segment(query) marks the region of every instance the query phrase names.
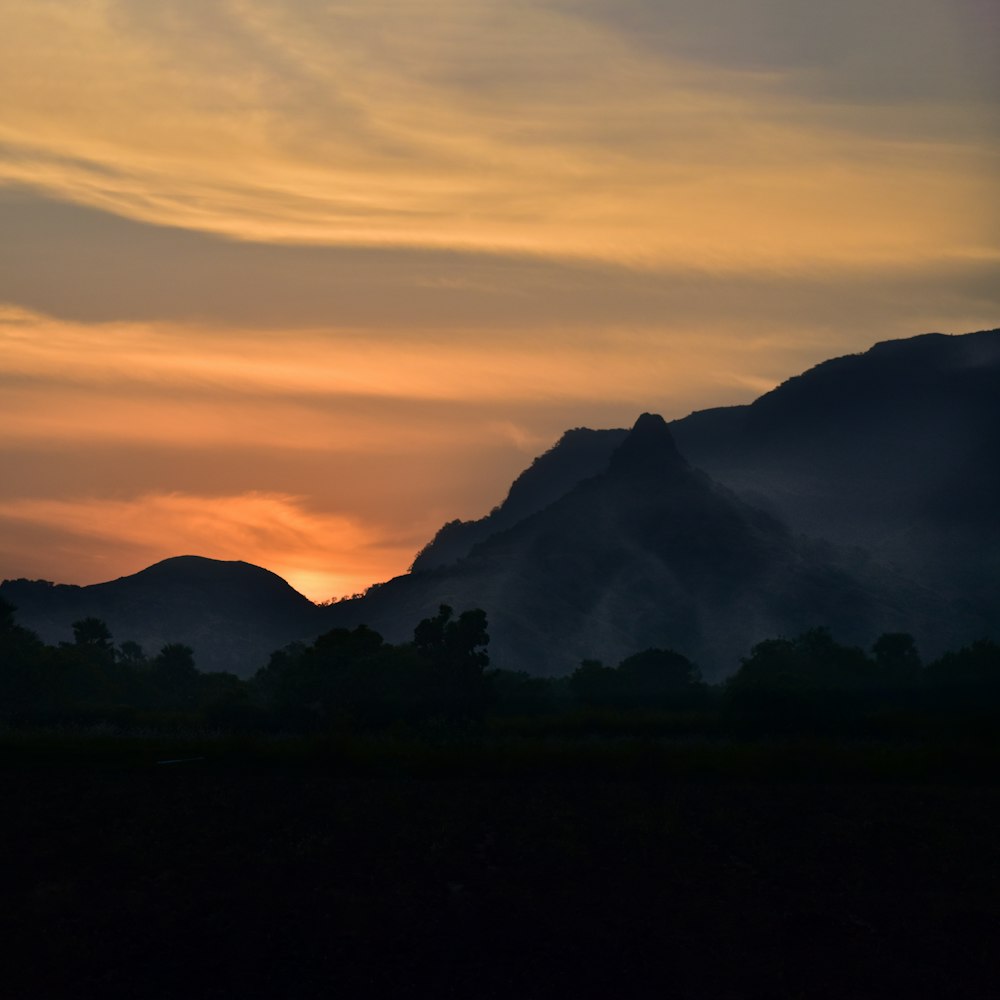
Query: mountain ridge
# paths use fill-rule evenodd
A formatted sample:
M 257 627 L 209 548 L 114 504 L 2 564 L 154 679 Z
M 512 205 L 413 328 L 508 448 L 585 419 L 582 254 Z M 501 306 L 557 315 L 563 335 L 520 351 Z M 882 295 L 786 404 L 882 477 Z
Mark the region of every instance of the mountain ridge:
M 396 578 L 354 602 L 343 602 L 327 610 L 330 624 L 344 627 L 364 623 L 399 642 L 402 622 L 415 621 L 461 596 L 466 604 L 487 608 L 491 623 L 491 656 L 499 666 L 550 675 L 569 672 L 584 658 L 618 659 L 649 646 L 669 646 L 698 661 L 710 677 L 734 669 L 753 643 L 768 636 L 827 623 L 852 642 L 902 624 L 909 608 L 931 599 L 900 582 L 893 593 L 871 598 L 872 575 L 852 570 L 829 556 L 832 548 L 800 539 L 772 515 L 750 506 L 680 457 L 663 418 L 644 415 L 612 456 L 607 471 L 579 483 L 559 500 L 478 544 L 458 564 Z
M 313 631 L 317 607 L 275 573 L 241 560 L 217 560 L 188 555 L 164 559 L 131 575 L 88 586 L 51 584 L 46 581 L 8 580 L 0 584 L 0 595 L 16 606 L 19 620 L 51 644 L 72 639 L 72 622 L 89 616 L 104 619 L 116 641 L 136 641 L 151 655 L 168 643 L 181 643 L 194 649 L 196 661 L 203 670 L 225 670 L 246 676 L 267 661 L 265 649 L 276 649 Z
M 619 658 L 650 642 L 705 656 L 708 674 L 732 669 L 736 647 L 804 625 L 837 625 L 849 641 L 872 642 L 865 629 L 913 631 L 928 649 L 978 638 L 1000 619 L 1000 329 L 961 335 L 933 334 L 876 343 L 865 352 L 829 359 L 787 380 L 748 405 L 705 409 L 669 423 L 645 413 L 630 430 L 571 429 L 514 480 L 505 500 L 480 520 L 448 522 L 417 556 L 410 573 L 372 587 L 364 597 L 318 609 L 276 576 L 248 563 L 175 556 L 134 575 L 85 588 L 7 580 L 0 593 L 22 608 L 19 619 L 51 641 L 68 637 L 70 621 L 90 614 L 107 619 L 117 640 L 136 639 L 143 612 L 160 616 L 143 634 L 193 646 L 202 668 L 253 672 L 274 648 L 338 625 L 369 623 L 393 642 L 408 639 L 415 623 L 445 602 L 459 609 L 481 605 L 490 616 L 497 664 L 553 673 L 552 647 L 568 636 L 558 668 L 573 667 L 572 656 Z M 713 626 L 723 638 L 709 642 L 703 618 L 709 608 L 749 624 Z M 157 602 L 136 593 L 153 586 L 165 573 L 175 597 Z M 732 593 L 748 593 L 741 609 L 727 611 L 727 579 Z M 555 560 L 571 568 L 562 577 L 543 568 Z M 698 544 L 704 565 L 715 564 L 715 582 L 698 567 Z M 813 619 L 796 606 L 812 593 Z M 687 528 L 679 533 L 668 525 L 683 514 Z M 236 593 L 235 601 L 221 600 L 219 587 Z M 195 578 L 220 573 L 215 583 Z

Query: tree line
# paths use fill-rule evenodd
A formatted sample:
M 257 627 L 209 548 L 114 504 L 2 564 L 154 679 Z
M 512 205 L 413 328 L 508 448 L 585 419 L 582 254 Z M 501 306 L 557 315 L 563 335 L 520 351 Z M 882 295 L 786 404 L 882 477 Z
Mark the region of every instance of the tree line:
M 73 623 L 73 641 L 51 646 L 15 621 L 15 607 L 0 599 L 0 720 L 15 724 L 104 720 L 125 725 L 203 725 L 226 730 L 278 729 L 284 731 L 370 730 L 401 724 L 478 724 L 485 720 L 595 714 L 629 717 L 638 713 L 713 718 L 730 725 L 777 732 L 844 727 L 902 712 L 994 719 L 1000 708 L 1000 645 L 985 638 L 924 664 L 911 635 L 883 633 L 869 651 L 838 643 L 827 629 L 817 627 L 794 638 L 768 639 L 754 646 L 733 675 L 720 684 L 706 684 L 696 664 L 674 650 L 650 648 L 627 657 L 614 667 L 587 659 L 568 677 L 544 678 L 489 667 L 487 616 L 480 608 L 456 614 L 447 606 L 417 624 L 409 643 L 391 644 L 366 626 L 328 631 L 311 643 L 297 642 L 275 652 L 249 681 L 228 673 L 201 673 L 191 648 L 172 642 L 150 657 L 134 640 L 116 644 L 105 622 L 91 617 Z

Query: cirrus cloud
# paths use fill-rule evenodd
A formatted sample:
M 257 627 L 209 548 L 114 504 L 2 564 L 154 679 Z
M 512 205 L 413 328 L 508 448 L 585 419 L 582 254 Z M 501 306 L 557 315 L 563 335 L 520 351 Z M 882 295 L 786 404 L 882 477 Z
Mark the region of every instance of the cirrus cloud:
M 887 262 L 996 249 L 998 220 L 981 212 L 994 178 L 997 149 L 992 101 L 972 101 L 966 90 L 893 95 L 885 80 L 926 78 L 924 52 L 939 52 L 943 36 L 954 40 L 934 76 L 965 79 L 983 44 L 968 1 L 949 17 L 932 0 L 902 6 L 896 0 L 795 14 L 794 5 L 765 0 L 731 6 L 729 23 L 679 0 L 663 4 L 514 3 L 486 0 L 320 4 L 309 0 L 116 0 L 83 0 L 73 4 L 8 4 L 0 47 L 0 87 L 17 96 L 0 115 L 0 182 L 28 184 L 73 201 L 138 219 L 257 241 L 459 248 L 731 268 L 853 261 Z M 809 85 L 813 79 L 853 81 L 860 98 Z M 871 43 L 865 24 L 902 26 Z

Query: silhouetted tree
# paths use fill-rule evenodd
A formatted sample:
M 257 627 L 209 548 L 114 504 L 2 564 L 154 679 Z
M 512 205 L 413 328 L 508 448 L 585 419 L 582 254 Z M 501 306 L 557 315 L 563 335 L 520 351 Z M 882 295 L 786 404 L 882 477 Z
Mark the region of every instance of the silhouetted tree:
M 163 675 L 181 678 L 192 678 L 197 674 L 193 649 L 183 644 L 177 643 L 172 643 L 164 646 L 153 662 L 154 669 Z
M 693 694 L 701 692 L 702 688 L 700 672 L 696 665 L 681 654 L 671 650 L 650 648 L 626 658 L 619 665 L 618 670 L 625 697 L 630 703 L 647 707 L 664 706 L 671 703 L 678 704 L 690 699 Z
M 843 721 L 857 711 L 865 693 L 870 692 L 878 684 L 874 665 L 860 649 L 837 644 L 827 628 L 815 628 L 793 639 L 776 639 L 766 640 L 754 646 L 749 657 L 742 660 L 740 670 L 726 681 L 725 694 L 728 711 L 746 719 L 754 719 L 763 726 L 778 729 L 808 728 Z
M 428 675 L 431 693 L 442 714 L 452 718 L 480 718 L 485 710 L 488 693 L 484 672 L 490 660 L 484 648 L 489 642 L 486 613 L 480 609 L 467 610 L 454 620 L 452 608 L 442 604 L 436 616 L 421 621 L 414 630 L 414 647 L 417 653 L 430 668 Z
M 935 699 L 941 699 L 949 706 L 970 709 L 995 710 L 1000 704 L 1000 645 L 990 640 L 981 639 L 956 651 L 946 653 L 927 667 L 926 674 L 927 684 Z
M 290 720 L 296 719 L 307 725 L 353 722 L 368 715 L 384 686 L 385 661 L 381 655 L 386 648 L 381 636 L 362 624 L 353 630 L 338 628 L 322 635 L 311 645 L 296 643 L 273 653 L 267 666 L 257 673 L 255 682 L 259 690 Z
M 453 620 L 453 609 L 446 605 L 441 605 L 436 616 L 421 621 L 414 630 L 414 645 L 419 653 L 437 662 L 455 667 L 481 671 L 489 662 L 488 654 L 481 648 L 489 643 L 486 614 L 482 609 L 469 610 L 462 613 L 457 620 Z
M 554 710 L 554 695 L 552 682 L 546 678 L 534 677 L 523 671 L 493 670 L 485 674 L 488 685 L 489 695 L 489 710 L 491 715 L 510 716 L 522 716 L 543 714 Z
M 619 676 L 613 668 L 606 667 L 601 661 L 593 659 L 585 659 L 577 669 L 570 675 L 568 683 L 569 690 L 573 698 L 580 703 L 592 707 L 614 705 L 618 703 L 620 691 Z
M 704 693 L 698 668 L 684 656 L 672 650 L 649 648 L 625 658 L 617 668 L 610 668 L 595 660 L 584 660 L 581 665 L 569 678 L 569 689 L 574 699 L 585 705 L 637 709 L 659 709 L 687 705 Z
M 896 680 L 904 680 L 917 677 L 922 665 L 913 636 L 907 633 L 883 633 L 872 646 L 872 652 L 877 666 L 884 676 Z
M 199 711 L 210 725 L 225 730 L 243 730 L 249 728 L 259 720 L 259 714 L 255 712 L 250 701 L 250 686 L 234 674 L 226 672 L 213 672 L 198 675 L 198 701 Z
M 76 706 L 91 709 L 116 702 L 123 693 L 111 632 L 103 621 L 95 617 L 88 617 L 72 623 L 74 638 L 73 643 L 61 643 L 53 659 L 54 670 L 50 676 L 56 703 L 66 709 Z
M 4 636 L 12 631 L 17 627 L 15 621 L 16 607 L 0 596 L 0 636 Z
M 128 640 L 119 644 L 117 657 L 119 662 L 124 666 L 131 668 L 138 668 L 144 666 L 147 662 L 145 653 L 141 646 L 134 641 Z
M 72 627 L 74 635 L 74 643 L 77 647 L 109 653 L 113 658 L 114 652 L 111 633 L 104 621 L 95 617 L 88 617 L 72 623 Z
M 171 643 L 164 646 L 151 663 L 158 700 L 165 706 L 180 708 L 192 708 L 197 701 L 199 673 L 196 669 L 193 650 L 184 644 Z
M 15 619 L 16 607 L 0 597 L 0 717 L 11 718 L 25 718 L 50 701 L 52 694 L 47 675 L 48 661 L 51 652 L 41 641 L 35 633 L 16 624 Z

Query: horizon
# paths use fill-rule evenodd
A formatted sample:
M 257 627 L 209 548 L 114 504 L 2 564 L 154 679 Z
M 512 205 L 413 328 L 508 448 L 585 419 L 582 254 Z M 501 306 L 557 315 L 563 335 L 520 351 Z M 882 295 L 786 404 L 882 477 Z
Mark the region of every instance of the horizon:
M 214 557 L 195 552 L 175 552 L 129 570 L 109 579 L 80 581 L 56 580 L 45 580 L 41 582 L 79 586 L 87 586 L 105 583 L 135 575 L 164 562 L 194 558 L 226 563 L 237 563 L 265 570 L 281 579 L 298 593 L 315 605 L 322 606 L 362 596 L 365 591 L 373 586 L 378 586 L 392 578 L 409 572 L 409 566 L 401 572 L 381 580 L 372 580 L 353 592 L 320 597 L 308 594 L 292 580 L 286 577 L 280 572 L 271 567 L 253 562 L 243 558 L 234 556 L 229 558 Z M 1000 333 L 1000 327 L 992 328 L 962 333 L 947 333 L 939 331 L 931 331 L 889 341 L 879 341 L 862 350 L 849 355 L 842 355 L 838 357 L 860 356 L 885 343 L 902 342 L 929 337 L 938 337 L 957 338 L 989 333 Z M 611 429 L 618 430 L 628 430 L 634 427 L 636 421 L 647 413 L 639 415 L 622 428 L 588 428 L 578 425 L 564 429 L 550 445 L 531 459 L 516 473 L 517 477 L 528 468 L 535 460 L 554 448 L 566 434 L 574 430 L 588 429 L 597 430 Z M 797 372 L 784 379 L 775 388 L 796 377 L 837 358 L 827 358 L 801 373 Z M 474 514 L 462 520 L 474 520 L 485 516 L 489 513 L 489 509 L 478 514 Z M 503 496 L 493 505 L 494 509 L 507 495 L 505 490 Z M 434 536 L 434 533 L 425 540 L 424 545 L 428 545 Z M 751 399 L 746 402 L 731 405 L 748 405 L 755 400 Z M 697 408 L 690 413 L 705 412 Z M 668 426 L 675 419 L 684 418 L 673 418 L 667 421 Z M 5 579 L 16 579 L 0 577 L 0 583 Z M 414 558 L 419 554 L 414 551 Z M 656 417 L 661 414 L 651 414 Z
M 1000 316 L 1000 114 L 1000 12 L 977 0 L 882 0 L 808 9 L 779 0 L 702 5 L 690 0 L 550 0 L 513 7 L 495 0 L 318 4 L 311 0 L 7 4 L 0 77 L 9 99 L 0 117 L 0 460 L 10 472 L 0 484 L 0 576 L 82 584 L 114 580 L 184 551 L 266 567 L 315 602 L 342 596 L 400 574 L 446 520 L 478 518 L 502 500 L 512 479 L 571 426 L 626 427 L 644 410 L 675 420 L 696 409 L 745 403 L 816 364 L 898 338 L 990 329 Z

